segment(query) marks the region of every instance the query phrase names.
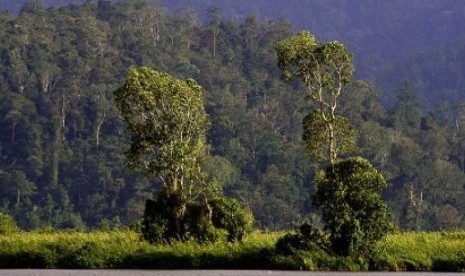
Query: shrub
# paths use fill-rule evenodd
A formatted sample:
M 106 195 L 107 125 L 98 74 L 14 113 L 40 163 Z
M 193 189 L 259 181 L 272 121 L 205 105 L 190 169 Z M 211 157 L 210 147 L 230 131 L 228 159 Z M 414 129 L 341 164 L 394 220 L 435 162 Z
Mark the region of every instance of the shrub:
M 181 238 L 176 236 L 176 231 L 177 230 L 173 229 L 175 222 L 171 221 L 172 217 L 171 214 L 173 211 L 173 207 L 178 199 L 175 196 L 169 197 L 163 192 L 154 200 L 147 200 L 145 205 L 144 218 L 142 224 L 142 234 L 144 239 L 151 243 L 159 243 L 168 242 L 174 238 Z
M 16 233 L 20 231 L 20 229 L 16 224 L 13 218 L 9 215 L 0 211 L 0 234 L 7 234 Z
M 277 252 L 281 254 L 288 255 L 294 254 L 300 251 L 316 251 L 327 250 L 327 245 L 328 243 L 327 238 L 322 231 L 308 223 L 303 223 L 300 227 L 297 233 L 288 233 L 283 237 L 278 240 L 275 247 Z
M 386 235 L 392 227 L 388 219 L 387 207 L 381 197 L 381 192 L 387 185 L 382 175 L 373 167 L 369 161 L 360 157 L 354 157 L 329 165 L 325 172 L 317 177 L 317 190 L 313 198 L 313 204 L 321 209 L 325 228 L 328 232 L 331 251 L 337 255 L 348 256 L 353 253 L 367 257 L 377 241 Z
M 201 242 L 212 242 L 221 239 L 227 235 L 227 239 L 232 242 L 237 241 L 241 241 L 245 234 L 251 232 L 253 225 L 253 216 L 250 210 L 244 208 L 235 200 L 222 197 L 211 200 L 207 205 L 199 202 L 183 203 L 181 198 L 175 194 L 167 194 L 163 192 L 159 194 L 156 200 L 147 200 L 142 227 L 143 238 L 151 243 L 167 243 L 177 240 L 184 240 L 194 239 Z M 185 206 L 182 211 L 182 214 L 177 214 L 179 210 L 178 206 Z M 178 218 L 177 222 L 172 218 Z
M 228 240 L 231 242 L 237 241 L 241 241 L 244 235 L 251 232 L 253 228 L 253 216 L 251 210 L 243 207 L 235 200 L 230 198 L 223 197 L 214 200 L 210 203 L 212 207 L 212 222 L 215 227 L 227 230 L 228 234 Z

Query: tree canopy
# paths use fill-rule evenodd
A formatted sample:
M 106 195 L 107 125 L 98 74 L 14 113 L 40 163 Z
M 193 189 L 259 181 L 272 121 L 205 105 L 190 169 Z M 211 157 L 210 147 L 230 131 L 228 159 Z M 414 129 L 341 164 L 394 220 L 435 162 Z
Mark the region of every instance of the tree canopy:
M 116 104 L 125 120 L 131 133 L 131 146 L 128 152 L 128 164 L 130 168 L 143 172 L 149 175 L 158 177 L 168 191 L 176 191 L 192 193 L 195 189 L 195 184 L 202 182 L 200 167 L 202 159 L 206 154 L 205 136 L 209 123 L 204 107 L 204 89 L 192 79 L 184 81 L 174 78 L 167 74 L 158 72 L 143 66 L 142 68 L 130 70 L 125 84 L 115 92 Z
M 290 80 L 293 78 L 300 80 L 305 87 L 307 92 L 307 99 L 314 109 L 314 112 L 308 115 L 304 120 L 304 138 L 311 145 L 319 139 L 310 139 L 311 136 L 322 138 L 326 141 L 327 159 L 331 163 L 337 162 L 338 150 L 347 150 L 351 147 L 338 147 L 338 139 L 343 139 L 347 140 L 354 139 L 353 135 L 353 131 L 341 129 L 351 127 L 349 121 L 344 121 L 337 117 L 336 110 L 342 93 L 346 86 L 352 82 L 354 68 L 352 55 L 346 47 L 341 43 L 335 41 L 331 42 L 321 43 L 309 32 L 302 32 L 278 43 L 276 49 L 278 57 L 278 65 L 283 71 L 282 76 L 284 80 Z M 324 124 L 323 128 L 317 127 L 320 122 Z M 307 147 L 312 151 L 312 145 Z

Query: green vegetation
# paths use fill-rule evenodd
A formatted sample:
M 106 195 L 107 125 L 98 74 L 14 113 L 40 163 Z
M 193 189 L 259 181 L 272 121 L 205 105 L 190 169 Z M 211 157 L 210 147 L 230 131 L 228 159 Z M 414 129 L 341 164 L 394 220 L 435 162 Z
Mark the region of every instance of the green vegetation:
M 97 231 L 92 233 L 66 232 L 43 233 L 33 232 L 0 236 L 0 268 L 19 268 L 23 267 L 44 268 L 142 268 L 150 269 L 203 268 L 263 268 L 268 266 L 267 261 L 270 257 L 270 253 L 276 240 L 282 234 L 253 234 L 244 238 L 242 243 L 230 243 L 225 241 L 205 244 L 193 241 L 185 242 L 175 242 L 169 245 L 153 245 L 140 240 L 140 236 L 136 232 L 124 231 L 102 232 Z
M 331 254 L 342 256 L 357 256 L 362 260 L 370 255 L 376 242 L 384 237 L 390 229 L 387 207 L 380 195 L 387 186 L 385 179 L 368 160 L 360 157 L 354 157 L 343 160 L 338 159 L 339 154 L 354 150 L 356 142 L 355 132 L 349 120 L 339 114 L 340 99 L 347 92 L 351 92 L 348 87 L 352 82 L 354 68 L 352 54 L 342 43 L 336 42 L 319 43 L 310 32 L 303 32 L 277 43 L 278 66 L 283 70 L 282 76 L 286 80 L 297 79 L 305 86 L 307 93 L 306 98 L 313 110 L 303 119 L 303 139 L 307 144 L 310 155 L 318 157 L 326 151 L 326 159 L 329 163 L 325 171 L 317 172 L 315 182 L 316 191 L 312 197 L 312 202 L 315 207 L 320 209 L 324 226 L 323 232 L 306 223 L 300 226 L 298 234 L 284 236 L 277 244 L 277 249 L 286 251 L 299 250 L 309 251 L 316 250 L 323 250 Z
M 354 131 L 349 131 L 350 123 L 336 113 L 342 93 L 346 92 L 346 87 L 352 82 L 354 70 L 352 54 L 345 45 L 337 41 L 321 43 L 309 32 L 303 32 L 279 42 L 276 48 L 278 59 L 278 65 L 283 71 L 282 76 L 284 80 L 288 81 L 296 78 L 305 86 L 307 94 L 306 99 L 314 110 L 304 118 L 303 136 L 311 155 L 320 156 L 319 152 L 327 150 L 326 160 L 333 164 L 338 160 L 338 154 L 354 149 L 347 144 L 355 145 Z M 338 140 L 350 141 L 341 144 L 346 146 L 339 146 Z M 318 138 L 324 138 L 320 142 Z
M 377 248 L 378 251 L 376 257 L 377 261 L 372 268 L 382 270 L 397 270 L 426 271 L 430 270 L 437 271 L 455 271 L 453 272 L 465 271 L 465 263 L 464 259 L 465 249 L 465 232 L 409 232 L 397 234 L 387 236 L 386 241 Z
M 130 70 L 128 77 L 123 86 L 115 91 L 115 101 L 131 133 L 131 147 L 127 154 L 128 165 L 132 170 L 144 172 L 147 176 L 155 177 L 163 184 L 163 190 L 157 194 L 155 200 L 147 199 L 142 227 L 143 236 L 148 242 L 157 243 L 187 240 L 193 237 L 200 241 L 216 241 L 221 235 L 219 229 L 225 229 L 228 233 L 228 241 L 240 241 L 252 228 L 253 218 L 251 212 L 241 207 L 236 200 L 226 200 L 216 180 L 202 172 L 201 164 L 207 154 L 205 136 L 209 123 L 204 107 L 204 89 L 192 79 L 180 80 L 145 67 Z
M 212 190 L 206 182 L 200 170 L 200 164 L 206 153 L 205 138 L 208 122 L 204 107 L 204 90 L 192 79 L 185 81 L 176 79 L 169 75 L 144 67 L 130 70 L 125 84 L 114 92 L 116 104 L 124 119 L 131 133 L 131 147 L 127 154 L 128 165 L 130 169 L 142 172 L 149 176 L 155 177 L 162 182 L 163 190 L 159 192 L 155 201 L 147 201 L 144 213 L 143 232 L 146 239 L 152 242 L 159 242 L 189 238 L 189 234 L 194 235 L 204 235 L 211 223 L 211 209 L 207 202 Z M 187 229 L 186 215 L 191 213 L 192 203 L 199 200 L 201 198 L 201 210 L 195 220 L 191 217 L 192 223 L 200 230 Z
M 331 256 L 320 250 L 304 251 L 295 251 L 293 255 L 282 255 L 274 250 L 274 244 L 285 233 L 255 233 L 244 238 L 243 242 L 239 243 L 220 242 L 205 244 L 194 242 L 174 243 L 170 245 L 154 245 L 141 241 L 138 234 L 128 231 L 101 232 L 97 231 L 92 233 L 68 232 L 28 232 L 16 234 L 0 235 L 0 268 L 130 268 L 165 269 L 197 268 L 210 269 L 220 268 L 227 269 L 271 269 L 336 270 L 425 271 L 465 271 L 464 253 L 465 249 L 465 232 L 402 233 L 392 234 L 375 245 L 375 252 L 368 262 L 355 258 Z
M 219 10 L 211 9 L 203 19 L 191 10 L 170 11 L 150 1 L 122 1 L 118 3 L 87 1 L 83 4 L 46 8 L 38 1 L 30 1 L 16 17 L 0 13 L 0 208 L 11 216 L 22 229 L 118 229 L 139 220 L 143 215 L 146 201 L 163 190 L 163 182 L 132 173 L 126 167 L 125 158 L 131 139 L 113 97 L 113 91 L 122 85 L 129 68 L 151 67 L 182 80 L 193 78 L 205 91 L 204 107 L 212 126 L 204 135 L 209 154 L 201 165 L 209 184 L 216 180 L 220 191 L 254 212 L 256 228 L 264 230 L 292 229 L 310 217 L 315 217 L 315 208 L 309 203 L 316 186 L 315 177 L 322 165 L 305 154 L 303 139 L 311 149 L 321 149 L 323 118 L 312 113 L 313 107 L 305 101 L 304 83 L 282 82 L 275 49 L 277 43 L 293 35 L 293 26 L 285 20 L 262 20 L 254 13 L 239 21 L 229 21 Z M 406 84 L 397 89 L 384 89 L 362 81 L 348 82 L 338 101 L 338 113 L 334 122 L 337 128 L 357 130 L 359 137 L 356 148 L 340 139 L 336 133 L 337 147 L 355 148 L 354 155 L 366 157 L 385 177 L 388 186 L 383 195 L 396 225 L 403 230 L 437 231 L 465 227 L 465 219 L 461 213 L 465 206 L 464 104 L 460 101 L 438 104 L 428 110 L 421 110 L 419 94 L 426 86 Z M 438 74 L 427 75 L 425 85 L 435 76 L 442 76 L 449 92 L 458 94 L 463 75 L 463 66 L 455 68 L 445 58 L 450 53 L 463 62 L 463 43 L 458 41 L 444 51 L 440 58 L 426 53 L 428 66 L 444 69 Z M 349 34 L 363 41 L 363 31 L 354 29 Z M 439 4 L 426 5 L 415 0 L 412 6 L 430 8 Z M 350 6 L 355 10 L 369 9 L 359 2 Z M 405 69 L 413 75 L 422 74 L 422 68 Z M 384 106 L 380 99 L 388 95 L 392 105 Z M 447 21 L 456 18 L 443 13 L 436 15 Z M 367 63 L 379 65 L 379 59 L 374 55 Z M 397 47 L 400 43 L 384 43 L 384 47 Z M 302 133 L 303 120 L 307 129 L 318 130 Z M 308 12 L 322 13 L 319 9 L 308 8 Z M 426 91 L 432 95 L 441 89 Z M 417 13 L 408 20 L 418 20 Z M 465 10 L 456 8 L 455 15 Z
M 429 112 L 421 110 L 413 86 L 407 81 L 394 93 L 397 97 L 388 108 L 381 103 L 381 89 L 362 81 L 354 81 L 354 66 L 352 52 L 342 42 L 319 42 L 310 32 L 292 33 L 292 26 L 284 20 L 260 21 L 254 13 L 241 22 L 225 20 L 218 9 L 208 9 L 205 21 L 190 9 L 169 13 L 161 5 L 148 1 L 86 1 L 82 4 L 46 9 L 42 1 L 27 1 L 16 18 L 0 12 L 0 249 L 0 267 L 89 268 L 243 268 L 326 270 L 464 270 L 464 251 L 461 243 L 462 233 L 431 233 L 386 235 L 391 228 L 388 218 L 388 210 L 401 230 L 431 230 L 454 229 L 465 226 L 465 219 L 460 212 L 465 206 L 464 103 L 440 104 Z M 254 229 L 273 230 L 291 229 L 300 224 L 296 232 L 245 235 Z M 134 232 L 109 230 L 125 229 L 128 224 Z M 88 229 L 101 229 L 93 233 L 83 233 Z
M 315 206 L 321 209 L 322 218 L 325 223 L 325 228 L 328 232 L 328 239 L 329 247 L 334 254 L 345 256 L 369 257 L 372 252 L 376 242 L 382 239 L 392 228 L 389 220 L 387 207 L 381 197 L 381 193 L 386 187 L 386 182 L 384 178 L 372 165 L 368 160 L 358 157 L 340 161 L 328 167 L 322 175 L 317 176 L 317 189 L 312 201 Z
M 9 215 L 0 211 L 0 235 L 6 235 L 20 232 L 20 229 L 16 224 L 13 218 Z

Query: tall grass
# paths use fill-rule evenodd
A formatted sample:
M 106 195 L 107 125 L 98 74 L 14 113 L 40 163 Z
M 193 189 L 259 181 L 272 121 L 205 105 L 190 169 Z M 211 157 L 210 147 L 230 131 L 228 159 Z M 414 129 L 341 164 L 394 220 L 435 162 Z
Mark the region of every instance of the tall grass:
M 405 271 L 449 271 L 458 272 L 465 271 L 465 232 L 411 232 L 388 235 L 385 241 L 378 243 L 376 260 L 373 264 L 373 269 L 382 270 Z
M 330 255 L 320 249 L 309 252 L 297 252 L 290 256 L 283 256 L 276 253 L 273 246 L 284 233 L 254 233 L 248 236 L 240 243 L 221 242 L 201 244 L 194 242 L 174 243 L 170 245 L 151 245 L 140 240 L 139 235 L 131 231 L 110 231 L 89 233 L 71 232 L 58 232 L 48 233 L 30 232 L 4 235 L 0 235 L 0 268 L 114 268 L 165 269 L 291 269 L 318 270 L 369 270 L 412 271 L 465 271 L 465 232 L 403 233 L 388 235 L 385 240 L 378 243 L 371 260 L 366 260 L 355 258 L 344 258 Z
M 80 233 L 76 232 L 39 233 L 33 232 L 0 236 L 0 268 L 141 268 L 152 269 L 227 268 L 266 268 L 275 244 L 281 233 L 264 234 L 255 233 L 246 237 L 242 243 L 233 243 L 223 242 L 200 244 L 196 242 L 180 242 L 169 245 L 151 245 L 142 241 L 136 233 L 129 231 L 115 231 L 109 232 Z
M 284 256 L 274 255 L 274 260 L 280 267 L 290 269 L 317 270 L 360 271 L 360 270 L 387 271 L 432 271 L 455 272 L 465 272 L 465 232 L 410 232 L 393 234 L 389 235 L 382 241 L 378 242 L 370 259 L 366 259 L 355 256 L 349 257 L 341 257 L 328 254 L 322 250 L 314 250 L 310 252 L 301 252 L 288 256 Z
M 97 232 L 91 233 L 69 232 L 44 233 L 32 232 L 8 235 L 0 237 L 0 267 L 7 268 L 13 267 L 18 268 L 99 268 L 111 267 L 119 263 L 128 254 L 132 254 L 148 245 L 140 241 L 136 233 L 128 231 L 122 231 L 120 232 Z

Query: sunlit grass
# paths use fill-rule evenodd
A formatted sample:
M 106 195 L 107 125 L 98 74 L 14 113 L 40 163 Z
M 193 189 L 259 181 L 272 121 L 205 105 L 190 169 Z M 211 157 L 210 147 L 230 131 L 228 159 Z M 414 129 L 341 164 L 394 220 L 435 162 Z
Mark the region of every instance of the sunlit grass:
M 385 241 L 379 243 L 378 250 L 379 255 L 378 258 L 381 270 L 384 264 L 385 269 L 394 270 L 412 270 L 419 271 L 423 270 L 427 271 L 431 270 L 446 271 L 464 271 L 465 267 L 465 232 L 461 231 L 454 232 L 408 232 L 388 235 Z
M 73 232 L 28 232 L 0 236 L 0 268 L 135 268 L 158 269 L 191 269 L 195 268 L 212 269 L 296 269 L 319 270 L 362 270 L 366 269 L 400 271 L 412 270 L 417 271 L 465 271 L 465 232 L 412 232 L 391 234 L 378 244 L 372 260 L 365 261 L 355 258 L 344 258 L 331 256 L 323 252 L 297 252 L 292 256 L 279 256 L 274 250 L 275 243 L 285 233 L 264 233 L 256 232 L 246 236 L 242 242 L 232 243 L 224 241 L 203 244 L 192 241 L 158 245 L 152 245 L 141 240 L 137 233 L 130 231 L 116 231 L 98 232 L 91 233 Z
M 130 231 L 112 231 L 87 233 L 75 232 L 58 232 L 48 233 L 28 232 L 0 237 L 0 267 L 6 268 L 13 267 L 76 268 L 208 268 L 230 267 L 235 268 L 247 267 L 252 268 L 261 265 L 255 261 L 263 261 L 264 251 L 272 251 L 275 243 L 282 233 L 272 233 L 266 234 L 254 233 L 246 237 L 242 243 L 230 243 L 225 241 L 213 243 L 198 243 L 194 241 L 178 242 L 170 244 L 152 245 L 141 240 L 137 233 Z

